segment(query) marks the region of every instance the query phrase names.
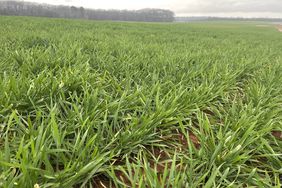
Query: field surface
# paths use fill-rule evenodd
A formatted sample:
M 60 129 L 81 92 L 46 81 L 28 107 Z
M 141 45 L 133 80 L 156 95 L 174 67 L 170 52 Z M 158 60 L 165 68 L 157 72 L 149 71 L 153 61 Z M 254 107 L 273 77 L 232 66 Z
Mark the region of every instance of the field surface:
M 164 24 L 109 22 L 18 17 L 0 17 L 0 187 L 38 188 L 57 187 L 174 187 L 206 187 L 281 187 L 282 161 L 282 33 L 275 27 L 257 27 L 261 23 L 234 22 L 178 23 Z

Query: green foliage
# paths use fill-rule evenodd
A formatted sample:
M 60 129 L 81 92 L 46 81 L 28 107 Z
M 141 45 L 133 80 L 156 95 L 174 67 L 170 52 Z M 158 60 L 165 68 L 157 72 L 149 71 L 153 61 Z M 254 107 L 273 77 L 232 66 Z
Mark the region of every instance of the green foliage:
M 271 28 L 259 28 L 250 23 L 238 22 L 222 23 L 218 22 L 185 24 L 164 24 L 76 21 L 71 20 L 15 17 L 0 17 L 0 187 L 99 187 L 268 187 L 280 187 L 282 168 L 282 144 L 280 139 L 272 135 L 273 131 L 282 131 L 282 50 L 282 34 Z

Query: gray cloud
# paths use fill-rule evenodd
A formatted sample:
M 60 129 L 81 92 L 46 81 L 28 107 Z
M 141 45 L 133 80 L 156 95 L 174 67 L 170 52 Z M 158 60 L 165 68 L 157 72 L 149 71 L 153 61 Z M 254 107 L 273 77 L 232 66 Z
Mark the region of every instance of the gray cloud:
M 172 6 L 176 13 L 182 14 L 185 13 L 213 13 L 244 12 L 242 13 L 261 12 L 282 13 L 282 1 L 280 0 L 208 0 L 188 1 L 184 2 L 183 0 L 178 0 L 178 2 Z

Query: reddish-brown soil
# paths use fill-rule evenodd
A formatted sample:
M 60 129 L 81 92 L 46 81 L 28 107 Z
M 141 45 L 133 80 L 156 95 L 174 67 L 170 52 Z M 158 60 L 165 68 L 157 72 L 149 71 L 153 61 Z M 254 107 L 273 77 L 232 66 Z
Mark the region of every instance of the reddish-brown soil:
M 282 140 L 282 132 L 280 131 L 272 131 L 272 135 L 276 138 Z

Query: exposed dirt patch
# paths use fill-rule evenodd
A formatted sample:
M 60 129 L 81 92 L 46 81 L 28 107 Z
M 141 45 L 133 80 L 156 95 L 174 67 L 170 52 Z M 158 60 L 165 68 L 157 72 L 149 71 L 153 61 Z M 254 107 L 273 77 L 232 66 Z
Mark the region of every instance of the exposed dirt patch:
M 282 32 L 282 23 L 281 25 L 279 24 L 275 24 L 275 29 L 276 27 L 278 31 L 281 32 Z M 271 27 L 273 26 L 269 25 L 256 25 L 256 27 L 264 28 Z
M 282 132 L 280 131 L 272 131 L 272 135 L 277 139 L 278 139 L 282 140 Z M 282 31 L 281 30 L 281 32 L 282 32 Z
M 282 32 L 282 25 L 278 25 L 276 26 L 279 32 Z

